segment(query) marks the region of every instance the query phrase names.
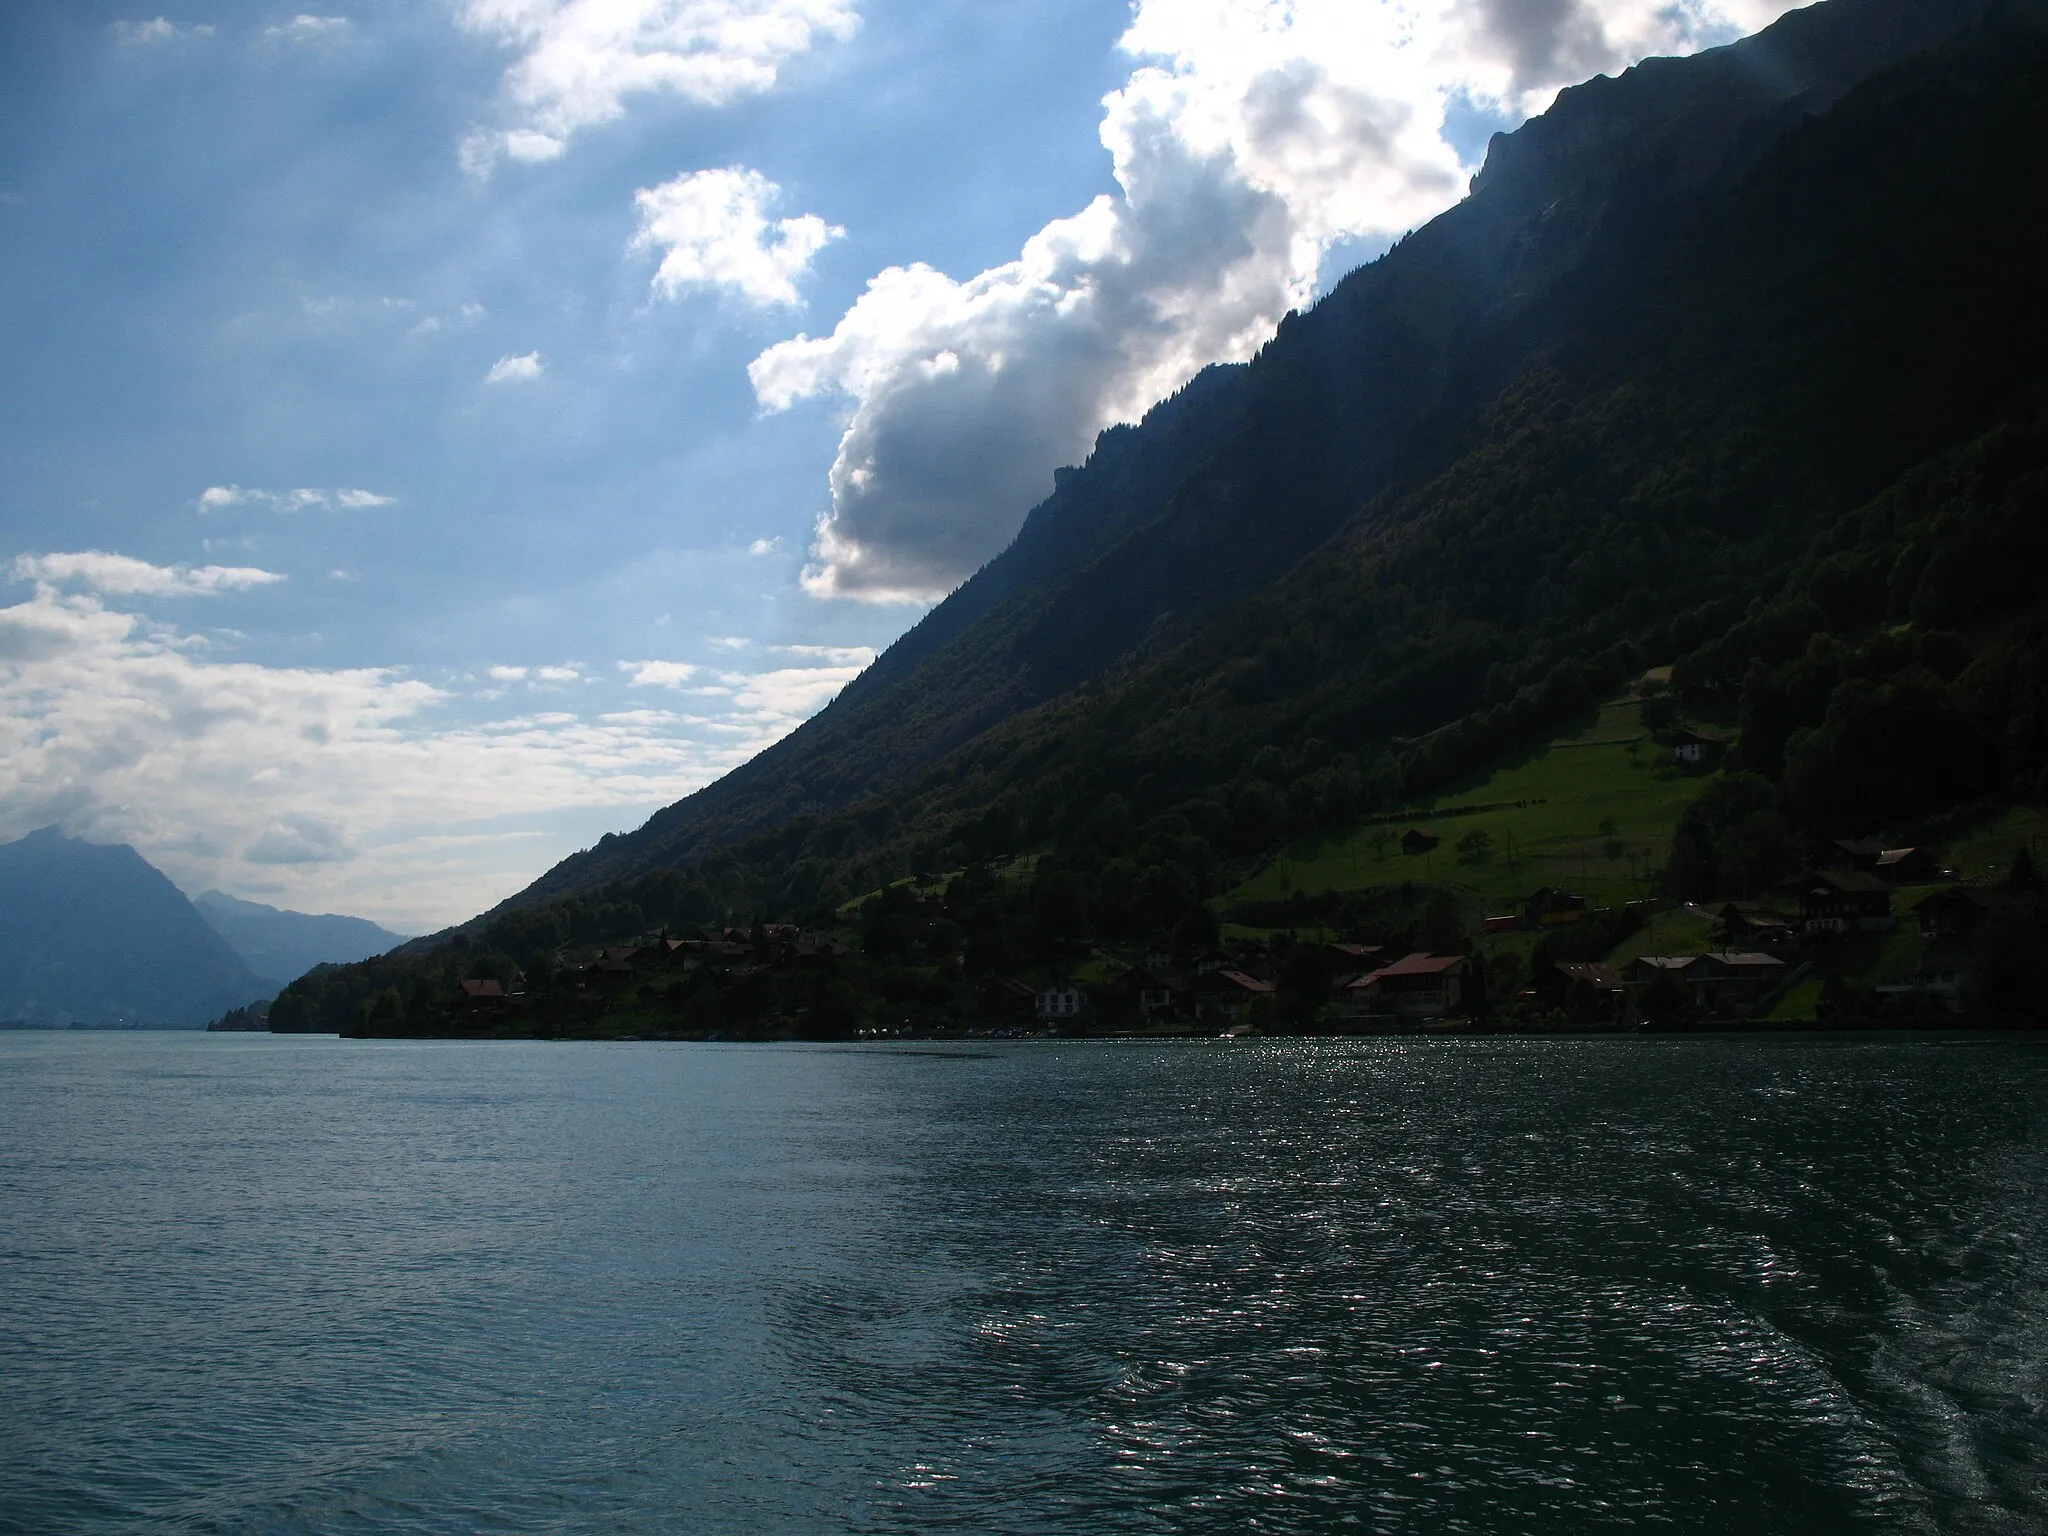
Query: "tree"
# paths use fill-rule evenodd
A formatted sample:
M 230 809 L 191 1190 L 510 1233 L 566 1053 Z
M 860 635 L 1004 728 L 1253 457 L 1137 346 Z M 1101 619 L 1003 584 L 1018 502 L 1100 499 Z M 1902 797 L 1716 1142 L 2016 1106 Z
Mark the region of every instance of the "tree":
M 2017 892 L 2035 892 L 2043 889 L 2043 879 L 2038 865 L 2030 848 L 2023 845 L 2015 850 L 2005 884 L 2008 889 Z
M 1489 861 L 1492 855 L 1493 839 L 1485 829 L 1479 827 L 1466 835 L 1457 842 L 1461 863 L 1481 864 Z
M 1748 895 L 1795 871 L 1799 846 L 1776 785 L 1753 773 L 1733 772 L 1716 776 L 1679 818 L 1665 880 L 1672 896 L 1692 900 Z

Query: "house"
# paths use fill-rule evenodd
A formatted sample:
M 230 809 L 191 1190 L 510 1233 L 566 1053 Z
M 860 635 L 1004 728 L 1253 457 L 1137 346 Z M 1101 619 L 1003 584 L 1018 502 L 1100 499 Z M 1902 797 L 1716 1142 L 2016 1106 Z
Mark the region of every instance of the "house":
M 1037 989 L 1035 1000 L 1035 1011 L 1037 1019 L 1055 1022 L 1076 1019 L 1082 1012 L 1086 999 L 1083 991 L 1071 982 L 1059 982 Z
M 1619 1012 L 1626 997 L 1628 983 L 1620 972 L 1604 963 L 1558 963 L 1542 970 L 1532 980 L 1532 988 L 1539 1002 L 1547 1009 L 1564 1010 L 1576 999 L 1596 1011 L 1610 1016 Z
M 1675 761 L 1690 766 L 1698 766 L 1717 762 L 1726 751 L 1726 742 L 1716 735 L 1690 730 L 1682 730 L 1676 733 L 1673 755 Z
M 497 979 L 466 979 L 459 984 L 465 1001 L 473 1008 L 501 1006 L 509 1001 L 506 991 Z
M 1754 1007 L 1779 986 L 1788 973 L 1786 963 L 1778 957 L 1753 951 L 1720 951 L 1700 956 L 1698 984 L 1702 1000 L 1719 1012 L 1739 1012 Z
M 1026 1014 L 1037 1018 L 1038 990 L 1022 980 L 1013 977 L 1001 979 L 996 986 L 999 1001 L 1007 1011 Z
M 1997 889 L 1951 887 L 1924 898 L 1912 908 L 1923 935 L 1930 940 L 1966 939 L 1979 932 L 1993 915 L 2011 901 L 2009 893 Z
M 1234 966 L 1206 971 L 1197 977 L 1194 985 L 1198 1016 L 1219 1012 L 1228 1015 L 1238 1014 L 1259 998 L 1273 995 L 1275 987 Z
M 1642 955 L 1629 962 L 1624 974 L 1626 984 L 1633 989 L 1645 988 L 1663 977 L 1670 977 L 1682 984 L 1691 983 L 1693 970 L 1701 958 L 1696 955 L 1674 956 L 1660 956 Z M 1692 994 L 1692 988 L 1687 986 L 1688 995 Z
M 1524 903 L 1523 926 L 1538 927 L 1550 927 L 1572 924 L 1581 921 L 1588 904 L 1586 899 L 1556 888 L 1542 888 L 1535 893 Z
M 1642 956 L 1629 963 L 1627 981 L 1631 989 L 1644 989 L 1661 977 L 1671 977 L 1683 986 L 1686 997 L 1703 1010 L 1725 1013 L 1744 1013 L 1755 1006 L 1782 982 L 1788 971 L 1782 958 L 1754 951 L 1724 951 L 1685 956 Z
M 1441 839 L 1437 834 L 1420 828 L 1411 828 L 1402 835 L 1401 845 L 1404 855 L 1419 856 L 1431 852 L 1440 845 Z
M 1470 962 L 1463 956 L 1439 956 L 1419 951 L 1356 980 L 1345 991 L 1347 1001 L 1377 1011 L 1388 1011 L 1405 1018 L 1440 1018 L 1462 1009 Z
M 1516 931 L 1523 927 L 1523 920 L 1519 915 L 1510 914 L 1497 916 L 1482 917 L 1481 932 L 1487 935 Z
M 1718 915 L 1723 939 L 1731 945 L 1782 945 L 1792 943 L 1798 934 L 1795 925 L 1790 918 L 1755 901 L 1736 901 L 1725 904 Z
M 1826 865 L 1831 868 L 1843 868 L 1874 872 L 1885 850 L 1877 839 L 1837 839 L 1831 846 Z
M 1123 991 L 1130 1006 L 1141 1019 L 1172 1016 L 1185 1011 L 1188 990 L 1184 984 L 1145 969 L 1134 968 L 1118 978 L 1119 988 Z
M 1800 883 L 1801 922 L 1807 935 L 1848 933 L 1854 931 L 1883 931 L 1894 925 L 1891 913 L 1891 886 L 1877 875 L 1860 870 L 1838 868 L 1816 872 Z
M 1246 1002 L 1257 996 L 1271 994 L 1275 990 L 1272 985 L 1236 968 L 1219 968 L 1202 973 L 1197 980 L 1196 989 L 1204 995 L 1222 998 L 1230 1002 Z
M 1930 884 L 1942 878 L 1938 862 L 1927 849 L 1915 847 L 1884 849 L 1880 854 L 1873 872 L 1895 886 Z

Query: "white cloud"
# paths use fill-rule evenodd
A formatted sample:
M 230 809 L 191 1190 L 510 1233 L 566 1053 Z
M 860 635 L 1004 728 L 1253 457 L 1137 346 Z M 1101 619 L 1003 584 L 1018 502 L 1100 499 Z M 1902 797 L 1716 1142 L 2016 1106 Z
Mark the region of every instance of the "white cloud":
M 629 684 L 636 687 L 650 686 L 676 688 L 696 675 L 699 669 L 692 664 L 660 660 L 650 660 L 637 662 L 619 662 L 620 670 L 630 673 Z
M 358 488 L 344 488 L 332 491 L 305 487 L 284 491 L 273 491 L 230 485 L 209 486 L 200 493 L 196 503 L 202 512 L 223 511 L 240 505 L 261 504 L 282 512 L 297 512 L 315 508 L 339 507 L 350 511 L 394 505 L 397 498 Z
M 665 253 L 652 281 L 655 289 L 670 299 L 686 288 L 726 287 L 758 304 L 800 304 L 796 281 L 805 275 L 815 254 L 845 231 L 811 214 L 771 221 L 767 215 L 780 196 L 780 188 L 756 171 L 736 167 L 690 173 L 635 194 L 640 226 L 630 246 L 633 250 L 662 249 Z
M 513 381 L 528 381 L 540 378 L 545 370 L 537 351 L 522 355 L 508 355 L 498 360 L 488 372 L 485 382 L 491 384 Z
M 358 856 L 340 829 L 322 818 L 306 815 L 289 815 L 268 826 L 242 853 L 241 858 L 248 863 L 274 865 L 297 865 L 346 862 Z
M 580 670 L 572 666 L 541 666 L 533 669 L 533 676 L 537 681 L 559 683 L 577 681 L 582 675 Z
M 141 615 L 112 611 L 93 596 L 42 585 L 25 601 L 0 610 L 0 840 L 55 822 L 93 840 L 130 842 L 187 889 L 251 890 L 298 910 L 353 911 L 417 930 L 464 918 L 491 905 L 606 827 L 623 827 L 686 794 L 772 743 L 844 684 L 848 667 L 791 667 L 754 676 L 738 673 L 695 714 L 594 703 L 588 713 L 563 708 L 488 719 L 484 702 L 384 668 L 317 670 L 212 660 L 206 648 Z
M 782 67 L 824 39 L 844 39 L 858 23 L 853 0 L 464 0 L 457 13 L 464 28 L 521 51 L 505 75 L 504 90 L 514 122 L 508 129 L 476 131 L 461 146 L 464 167 L 480 174 L 502 153 L 527 162 L 555 158 L 575 131 L 621 117 L 627 96 L 668 91 L 704 106 L 720 106 L 774 87 Z
M 181 27 L 162 16 L 149 20 L 116 22 L 114 28 L 117 39 L 126 45 L 145 45 L 171 42 L 180 38 L 199 38 L 213 35 L 215 28 L 207 23 Z
M 321 16 L 301 13 L 295 16 L 288 22 L 263 28 L 265 38 L 288 41 L 307 41 L 338 36 L 349 31 L 352 25 L 349 18 L 340 16 Z
M 49 588 L 80 586 L 105 595 L 132 596 L 208 596 L 279 583 L 287 579 L 284 575 L 254 568 L 210 565 L 202 567 L 162 566 L 102 550 L 17 556 L 12 568 L 16 580 L 31 580 Z
M 514 682 L 524 680 L 528 674 L 528 668 L 520 666 L 491 666 L 488 674 L 491 679 L 501 682 Z
M 771 538 L 767 537 L 757 538 L 750 543 L 747 551 L 749 555 L 758 557 L 779 553 L 783 546 L 783 542 L 780 536 Z
M 1120 190 L 1037 232 L 1015 260 L 961 282 L 922 264 L 882 271 L 826 337 L 801 336 L 766 350 L 749 369 L 759 401 L 772 411 L 820 394 L 851 401 L 805 586 L 816 595 L 913 602 L 940 596 L 1008 542 L 1028 508 L 1050 491 L 1053 468 L 1080 460 L 1101 428 L 1136 417 L 1210 363 L 1249 357 L 1287 311 L 1309 302 L 1325 253 L 1339 244 L 1398 235 L 1454 202 L 1470 172 L 1445 135 L 1449 107 L 1476 101 L 1511 119 L 1542 107 L 1562 84 L 1653 52 L 1681 51 L 1732 36 L 1791 7 L 1776 0 L 1139 0 L 1121 45 L 1137 66 L 1106 102 L 1101 132 Z

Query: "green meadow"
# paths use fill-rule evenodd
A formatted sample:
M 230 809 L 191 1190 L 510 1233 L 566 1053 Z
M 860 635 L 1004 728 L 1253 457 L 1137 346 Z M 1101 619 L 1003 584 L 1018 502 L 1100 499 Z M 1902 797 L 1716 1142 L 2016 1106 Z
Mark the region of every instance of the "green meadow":
M 1414 880 L 1460 889 L 1488 913 L 1510 913 L 1516 901 L 1543 887 L 1560 887 L 1605 906 L 1652 895 L 1678 818 L 1704 786 L 1706 774 L 1675 767 L 1643 728 L 1639 699 L 1610 702 L 1566 734 L 1481 776 L 1410 808 L 1411 816 L 1306 838 L 1284 847 L 1274 861 L 1224 900 L 1269 900 L 1300 892 L 1358 889 Z M 1401 835 L 1411 824 L 1436 833 L 1442 841 L 1433 852 L 1412 856 L 1402 852 Z M 1471 814 L 1447 814 L 1478 805 L 1493 808 Z

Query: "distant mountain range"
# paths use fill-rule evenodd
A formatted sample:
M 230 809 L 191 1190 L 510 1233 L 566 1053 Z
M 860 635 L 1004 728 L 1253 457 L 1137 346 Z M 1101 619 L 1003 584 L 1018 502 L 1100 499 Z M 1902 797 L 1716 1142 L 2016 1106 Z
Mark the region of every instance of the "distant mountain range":
M 405 942 L 406 938 L 365 919 L 332 914 L 310 915 L 240 899 L 211 889 L 192 900 L 199 913 L 258 975 L 290 981 L 319 964 L 344 964 L 383 953 Z
M 196 1028 L 240 1005 L 271 997 L 286 982 L 319 963 L 356 961 L 402 942 L 401 937 L 360 919 L 290 913 L 208 891 L 197 906 L 130 846 L 88 844 L 51 826 L 0 847 L 0 1021 L 54 1026 Z

